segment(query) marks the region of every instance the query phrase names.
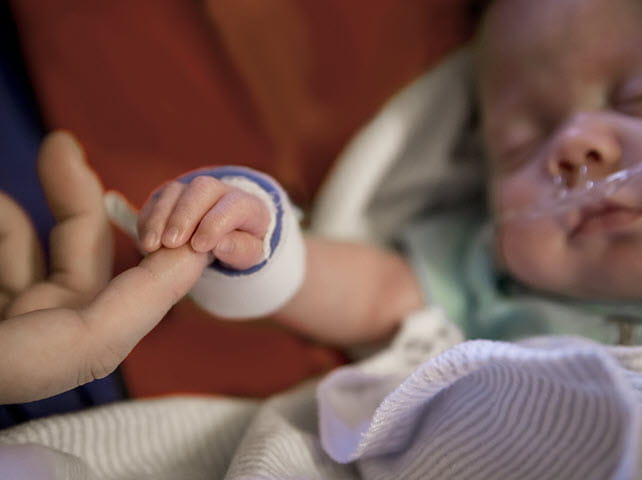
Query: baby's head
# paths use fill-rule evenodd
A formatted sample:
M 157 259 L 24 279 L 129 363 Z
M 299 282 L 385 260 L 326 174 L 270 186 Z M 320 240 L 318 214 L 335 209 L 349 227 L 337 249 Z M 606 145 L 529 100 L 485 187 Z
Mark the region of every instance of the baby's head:
M 490 160 L 492 208 L 497 219 L 497 251 L 503 265 L 517 279 L 534 288 L 558 294 L 597 299 L 642 299 L 642 181 L 625 186 L 606 198 L 594 198 L 559 211 L 554 208 L 556 198 L 573 197 L 573 191 L 586 189 L 621 170 L 638 167 L 642 161 L 642 0 L 493 0 L 486 11 L 479 35 L 478 72 L 485 141 Z M 528 215 L 524 213 L 546 204 L 550 206 L 549 212 Z

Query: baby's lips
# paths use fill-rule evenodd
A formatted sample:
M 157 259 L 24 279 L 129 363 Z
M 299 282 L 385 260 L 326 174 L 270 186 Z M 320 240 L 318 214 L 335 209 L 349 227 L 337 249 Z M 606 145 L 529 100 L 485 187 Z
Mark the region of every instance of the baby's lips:
M 605 205 L 599 208 L 587 209 L 580 215 L 579 223 L 574 229 L 571 235 L 572 237 L 608 233 L 626 232 L 637 227 L 642 216 L 642 211 L 639 209 L 628 208 L 623 206 L 613 205 Z

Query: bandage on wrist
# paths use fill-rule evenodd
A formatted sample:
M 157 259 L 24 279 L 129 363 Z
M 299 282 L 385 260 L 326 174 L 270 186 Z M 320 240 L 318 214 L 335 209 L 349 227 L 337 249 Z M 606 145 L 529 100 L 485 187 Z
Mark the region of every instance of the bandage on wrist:
M 291 299 L 302 284 L 305 272 L 305 250 L 303 238 L 295 211 L 286 194 L 274 179 L 260 172 L 244 167 L 231 166 L 193 172 L 179 181 L 188 182 L 197 175 L 208 175 L 253 194 L 265 202 L 272 217 L 264 241 L 264 260 L 257 265 L 247 270 L 233 270 L 215 261 L 205 270 L 202 276 L 190 292 L 190 296 L 199 306 L 216 315 L 229 319 L 249 319 L 268 315 L 276 311 Z

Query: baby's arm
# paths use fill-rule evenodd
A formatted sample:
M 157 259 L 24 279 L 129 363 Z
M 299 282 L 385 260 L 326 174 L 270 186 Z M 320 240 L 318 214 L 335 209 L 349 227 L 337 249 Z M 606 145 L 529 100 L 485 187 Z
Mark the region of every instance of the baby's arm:
M 211 251 L 222 260 L 217 250 L 225 238 L 238 240 L 238 259 L 228 255 L 224 261 L 242 272 L 207 270 L 192 293 L 196 301 L 214 313 L 229 317 L 261 316 L 270 313 L 279 322 L 323 342 L 341 345 L 349 345 L 381 339 L 393 331 L 403 317 L 423 305 L 422 293 L 410 268 L 402 257 L 394 252 L 362 244 L 342 242 L 306 235 L 303 248 L 301 236 L 286 195 L 273 180 L 254 171 L 235 167 L 224 167 L 239 175 L 262 182 L 270 195 L 261 201 L 246 191 L 240 192 L 208 175 L 221 175 L 219 170 L 204 171 L 207 177 L 194 176 L 170 183 L 144 206 L 139 219 L 139 231 L 143 247 L 150 251 L 162 244 L 169 247 L 189 243 Z M 280 234 L 276 242 L 267 242 L 267 250 L 261 257 L 261 244 L 265 247 L 270 215 L 267 206 L 273 202 L 284 214 L 275 220 Z M 201 243 L 200 234 L 213 232 L 211 238 Z M 170 235 L 172 228 L 178 226 L 179 236 Z M 225 200 L 227 195 L 233 195 L 235 202 Z M 216 225 L 218 218 L 224 219 L 223 225 Z M 265 262 L 256 267 L 266 257 Z
M 322 342 L 339 346 L 350 346 L 380 340 L 393 333 L 403 318 L 409 314 L 424 307 L 424 298 L 418 282 L 411 268 L 404 258 L 396 252 L 369 245 L 328 239 L 312 236 L 306 236 L 306 274 L 303 284 L 295 296 L 274 315 L 277 321 Z

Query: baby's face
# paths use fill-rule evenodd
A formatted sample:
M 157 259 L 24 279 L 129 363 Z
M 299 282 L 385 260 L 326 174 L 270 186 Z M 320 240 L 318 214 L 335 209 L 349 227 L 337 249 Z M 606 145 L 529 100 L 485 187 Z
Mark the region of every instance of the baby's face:
M 642 160 L 642 2 L 635 0 L 496 0 L 490 8 L 480 35 L 479 75 L 485 139 L 491 162 L 491 190 L 494 213 L 497 219 L 497 252 L 505 268 L 526 285 L 554 293 L 596 299 L 642 299 L 642 181 L 621 189 L 611 196 L 550 214 L 511 216 L 511 212 L 525 212 L 560 193 L 571 193 L 621 170 L 638 166 Z

